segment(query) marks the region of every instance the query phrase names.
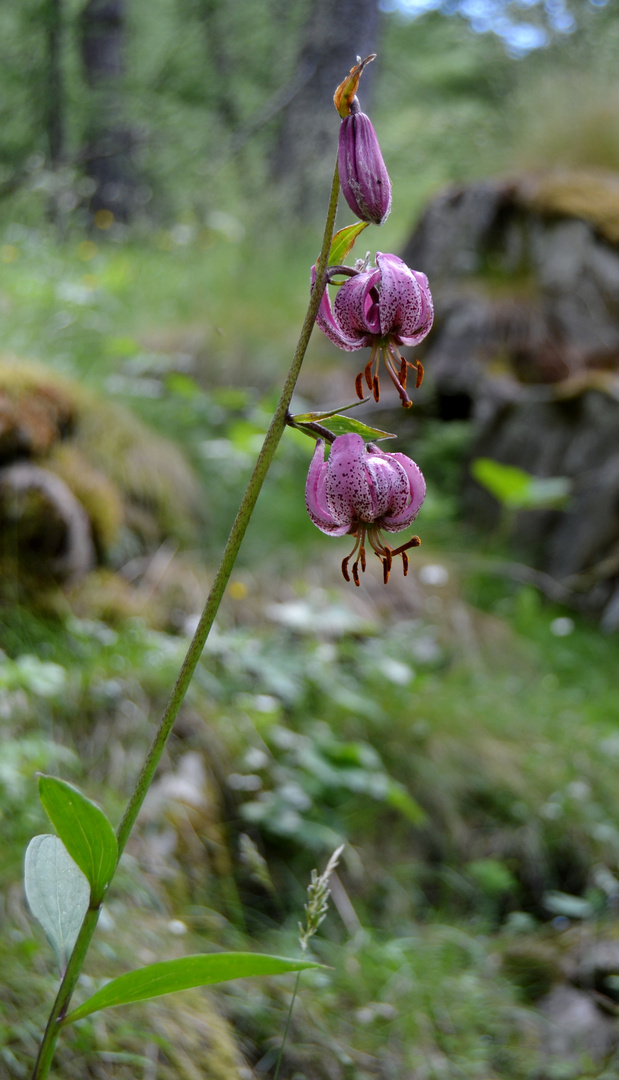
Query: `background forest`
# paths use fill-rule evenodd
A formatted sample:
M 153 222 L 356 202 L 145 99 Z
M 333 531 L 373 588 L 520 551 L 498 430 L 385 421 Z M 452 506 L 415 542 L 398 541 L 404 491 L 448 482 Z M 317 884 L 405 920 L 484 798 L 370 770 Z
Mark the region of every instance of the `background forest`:
M 106 904 L 80 992 L 139 963 L 225 948 L 295 955 L 309 874 L 345 842 L 328 918 L 311 945 L 330 973 L 305 973 L 280 1074 L 282 1080 L 610 1080 L 619 1076 L 619 746 L 616 631 L 619 624 L 619 477 L 616 415 L 619 360 L 619 10 L 616 4 L 447 3 L 419 15 L 370 0 L 87 0 L 27 0 L 0 6 L 0 236 L 0 1078 L 26 1078 L 57 982 L 52 953 L 28 911 L 21 881 L 24 849 L 33 834 L 50 830 L 37 796 L 36 771 L 63 775 L 118 820 L 192 633 L 296 342 L 324 220 L 339 123 L 331 95 L 357 56 L 377 52 L 358 94 L 375 127 L 393 184 L 394 212 L 367 244 L 401 254 L 435 284 L 436 328 L 423 357 L 428 373 L 409 413 L 385 392 L 378 407 L 354 414 L 393 433 L 429 483 L 410 573 L 385 585 L 370 565 L 358 590 L 340 578 L 341 542 L 318 534 L 306 516 L 303 487 L 313 446 L 299 432 L 286 432 L 174 734 Z M 70 1028 L 51 1075 L 63 1080 L 242 1080 L 272 1076 L 294 983 L 289 977 L 236 983 L 99 1014 Z M 356 364 L 315 332 L 295 401 L 296 412 L 352 401 Z M 352 219 L 342 200 L 337 226 Z

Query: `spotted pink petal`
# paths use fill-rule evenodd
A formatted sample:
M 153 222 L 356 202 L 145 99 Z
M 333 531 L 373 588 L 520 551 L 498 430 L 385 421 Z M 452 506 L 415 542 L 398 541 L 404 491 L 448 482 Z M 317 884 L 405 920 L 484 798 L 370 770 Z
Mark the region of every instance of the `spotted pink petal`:
M 344 514 L 344 520 L 336 520 L 327 503 L 325 488 L 326 477 L 329 463 L 324 461 L 324 440 L 318 440 L 311 461 L 306 484 L 306 507 L 311 521 L 324 533 L 337 536 L 345 535 L 349 531 L 351 522 Z
M 409 481 L 406 472 L 393 454 L 381 452 L 377 447 L 367 453 L 366 466 L 368 470 L 374 473 L 379 472 L 386 478 L 386 493 L 375 519 L 380 526 L 386 518 L 396 517 L 405 510 L 410 502 L 411 496 Z
M 317 315 L 316 321 L 323 333 L 340 348 L 346 351 L 356 351 L 371 343 L 364 339 L 360 339 L 358 333 L 348 335 L 335 317 L 328 291 L 328 285 L 323 294 Z M 312 269 L 312 289 L 316 280 L 316 268 L 315 265 Z
M 434 314 L 433 302 L 428 280 L 426 274 L 420 271 L 414 270 L 410 270 L 416 280 L 420 288 L 422 297 L 422 318 L 424 325 L 428 324 L 428 331 L 431 327 Z
M 400 510 L 394 505 L 390 512 L 384 515 L 380 525 L 390 532 L 396 532 L 408 527 L 416 517 L 425 498 L 426 490 L 425 480 L 421 471 L 414 461 L 402 453 L 394 453 L 389 455 L 401 468 L 406 476 L 410 501 Z
M 397 256 L 377 253 L 376 260 L 381 272 L 380 299 L 380 322 L 383 335 L 391 334 L 397 344 L 417 344 L 426 336 L 432 326 L 433 310 L 425 276 L 413 271 Z
M 383 452 L 378 448 L 366 447 L 365 468 L 375 494 L 374 514 L 373 521 L 380 522 L 385 514 L 393 512 L 394 505 L 404 508 L 409 498 L 409 487 L 407 477 L 399 465 L 391 460 L 392 455 Z
M 375 269 L 360 273 L 343 284 L 339 290 L 334 302 L 334 313 L 336 321 L 348 338 L 356 337 L 368 345 L 372 345 L 376 336 L 381 334 L 380 305 L 380 298 L 377 288 L 380 282 L 380 271 Z
M 361 436 L 356 434 L 347 434 L 337 438 L 332 445 L 329 458 L 325 484 L 326 500 L 333 520 L 341 520 L 345 514 L 351 526 L 358 520 L 369 522 L 374 520 L 373 512 L 375 497 L 369 483 L 364 463 L 365 445 Z

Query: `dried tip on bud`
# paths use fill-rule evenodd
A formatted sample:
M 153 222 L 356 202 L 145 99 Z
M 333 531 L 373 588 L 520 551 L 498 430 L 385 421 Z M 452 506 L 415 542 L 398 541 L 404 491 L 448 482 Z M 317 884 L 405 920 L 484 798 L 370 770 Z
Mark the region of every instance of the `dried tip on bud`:
M 357 57 L 357 64 L 351 69 L 349 74 L 338 87 L 334 95 L 334 103 L 339 115 L 343 118 L 349 115 L 352 102 L 356 94 L 361 74 L 367 65 L 376 58 L 376 54 L 371 54 L 363 60 Z
M 378 225 L 383 224 L 390 212 L 392 199 L 391 184 L 374 129 L 369 117 L 354 107 L 357 102 L 355 97 L 350 113 L 342 121 L 339 135 L 338 164 L 342 192 L 349 207 L 361 220 Z

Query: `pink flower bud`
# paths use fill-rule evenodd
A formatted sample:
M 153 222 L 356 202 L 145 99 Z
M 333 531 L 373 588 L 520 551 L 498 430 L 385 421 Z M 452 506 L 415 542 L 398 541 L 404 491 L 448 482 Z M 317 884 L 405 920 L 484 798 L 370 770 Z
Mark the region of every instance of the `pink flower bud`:
M 372 123 L 367 115 L 361 112 L 358 101 L 354 97 L 350 113 L 341 122 L 339 138 L 338 161 L 341 187 L 348 206 L 361 220 L 382 225 L 390 213 L 392 200 L 391 185 Z

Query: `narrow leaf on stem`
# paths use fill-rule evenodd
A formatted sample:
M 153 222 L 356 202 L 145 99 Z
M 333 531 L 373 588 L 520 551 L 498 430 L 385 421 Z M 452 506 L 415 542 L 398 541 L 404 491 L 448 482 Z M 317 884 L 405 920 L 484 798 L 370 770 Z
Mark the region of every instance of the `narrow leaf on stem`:
M 367 227 L 369 223 L 365 221 L 357 221 L 356 223 L 338 230 L 333 237 L 331 243 L 328 260 L 328 266 L 339 266 L 349 254 L 359 234 Z
M 342 413 L 349 409 L 356 408 L 360 405 L 369 400 L 369 398 L 366 399 L 353 401 L 336 409 L 331 409 L 324 411 L 317 411 L 300 414 L 291 415 L 290 419 L 295 422 L 305 423 L 325 420 L 331 417 Z
M 333 415 L 321 422 L 336 436 L 353 433 L 361 435 L 365 441 L 378 441 L 384 439 L 397 437 L 393 434 L 377 428 L 371 427 L 361 422 L 346 416 Z
M 284 974 L 323 966 L 309 961 L 288 959 L 269 955 L 237 952 L 228 952 L 217 954 L 201 954 L 153 964 L 124 974 L 110 981 L 64 1019 L 63 1024 L 74 1022 L 102 1009 L 144 1000 L 182 990 L 246 977 Z

